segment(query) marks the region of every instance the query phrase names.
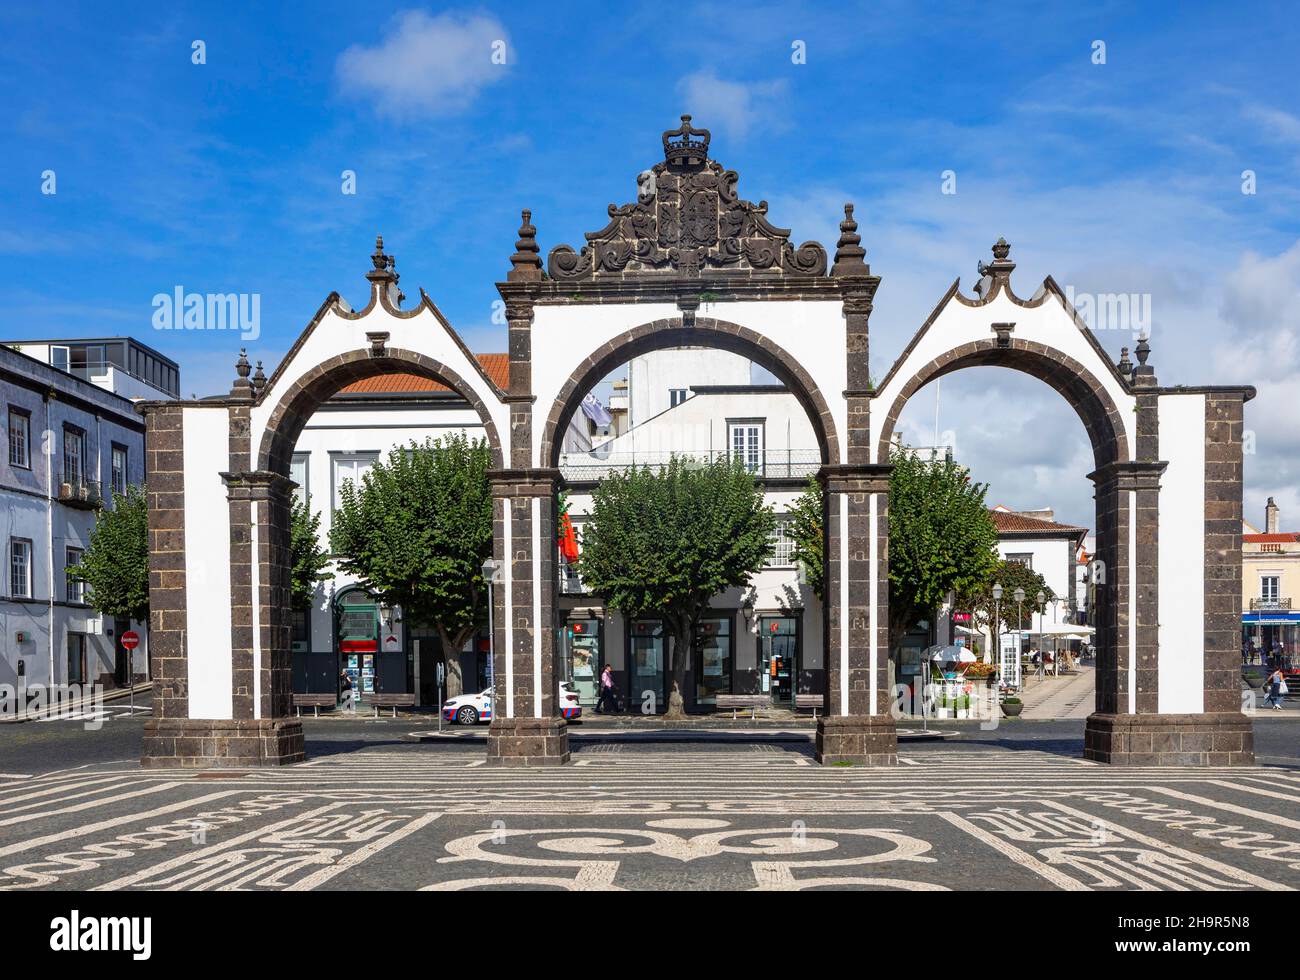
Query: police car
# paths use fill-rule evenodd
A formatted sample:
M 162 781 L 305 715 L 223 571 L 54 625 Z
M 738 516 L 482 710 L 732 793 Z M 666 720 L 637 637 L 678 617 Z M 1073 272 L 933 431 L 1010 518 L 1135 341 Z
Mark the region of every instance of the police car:
M 449 723 L 472 725 L 485 721 L 490 722 L 492 718 L 492 689 L 488 688 L 476 694 L 461 695 L 447 700 L 443 706 L 443 717 Z M 582 712 L 579 696 L 570 681 L 559 683 L 558 694 L 560 711 L 563 717 L 570 720 L 580 718 Z

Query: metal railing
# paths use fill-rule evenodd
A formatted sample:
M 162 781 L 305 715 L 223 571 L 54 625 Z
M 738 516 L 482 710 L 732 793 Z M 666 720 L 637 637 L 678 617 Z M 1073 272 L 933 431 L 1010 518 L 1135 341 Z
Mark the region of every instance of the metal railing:
M 1253 611 L 1290 611 L 1292 607 L 1292 599 L 1289 597 L 1280 597 L 1275 599 L 1255 598 L 1250 599 L 1250 609 Z
M 713 450 L 673 452 L 655 451 L 640 453 L 612 453 L 602 457 L 598 450 L 590 453 L 561 453 L 559 468 L 565 479 L 573 481 L 598 480 L 612 472 L 645 466 L 655 469 L 666 466 L 674 455 L 704 463 L 722 459 L 739 458 L 756 477 L 767 479 L 807 477 L 816 473 L 823 464 L 820 449 L 806 450 L 768 450 L 755 454 L 743 453 L 733 454 L 725 450 Z

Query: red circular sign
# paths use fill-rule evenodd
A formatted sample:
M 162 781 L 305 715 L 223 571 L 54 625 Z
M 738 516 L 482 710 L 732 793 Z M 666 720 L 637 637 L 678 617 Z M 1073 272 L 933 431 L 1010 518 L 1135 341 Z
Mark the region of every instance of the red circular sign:
M 129 651 L 133 650 L 138 646 L 140 639 L 139 635 L 135 631 L 129 630 L 122 634 L 120 640 L 123 647 Z

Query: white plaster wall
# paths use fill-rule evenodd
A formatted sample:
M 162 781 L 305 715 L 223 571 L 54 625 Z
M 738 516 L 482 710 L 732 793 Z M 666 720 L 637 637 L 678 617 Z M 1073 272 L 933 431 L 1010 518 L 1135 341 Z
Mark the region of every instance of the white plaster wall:
M 419 353 L 445 364 L 459 375 L 484 403 L 503 443 L 503 453 L 508 463 L 509 411 L 480 373 L 479 367 L 464 352 L 431 311 L 422 307 L 415 316 L 407 318 L 393 316 L 377 303 L 365 317 L 355 320 L 342 318 L 332 309 L 326 313 L 261 402 L 251 413 L 252 448 L 255 455 L 259 450 L 266 424 L 289 385 L 324 361 L 339 355 L 369 348 L 366 332 L 385 331 L 390 333 L 387 347 Z
M 628 366 L 629 425 L 638 426 L 670 408 L 670 390 L 702 385 L 751 385 L 752 368 L 749 359 L 725 350 L 703 347 L 664 350 L 632 359 Z
M 731 321 L 770 338 L 804 368 L 821 392 L 831 410 L 841 448 L 845 444 L 846 408 L 842 394 L 847 386 L 844 322 L 839 301 L 757 301 L 729 303 L 710 303 L 700 309 L 699 316 Z M 578 307 L 564 306 L 540 306 L 535 309 L 532 334 L 534 405 L 533 453 L 534 465 L 545 465 L 538 454 L 545 423 L 561 387 L 583 360 L 608 341 L 644 323 L 681 316 L 674 304 L 611 304 Z
M 189 711 L 190 718 L 228 719 L 233 717 L 230 572 L 230 524 L 227 491 L 220 474 L 229 435 L 228 410 L 224 407 L 205 408 L 187 407 L 183 413 L 183 449 L 185 497 L 186 633 Z
M 1047 584 L 1058 598 L 1055 602 L 1049 602 L 1042 617 L 1036 612 L 1028 612 L 1033 604 L 1033 597 L 1026 597 L 1026 610 L 1023 621 L 1025 629 L 1039 629 L 1042 623 L 1065 622 L 1072 585 L 1069 576 L 1072 566 L 1073 547 L 1070 541 L 1062 538 L 1050 539 L 1023 539 L 998 537 L 997 552 L 1004 559 L 1011 554 L 1031 554 L 1032 570 L 1042 575 Z
M 1204 711 L 1204 549 L 1205 395 L 1191 393 L 1158 397 L 1159 456 L 1169 464 L 1162 477 L 1159 498 L 1158 593 L 1159 683 L 1158 710 L 1162 713 L 1198 713 Z
M 989 305 L 970 308 L 952 296 L 885 388 L 880 389 L 873 400 L 871 419 L 872 446 L 877 446 L 888 413 L 905 384 L 931 361 L 952 349 L 968 343 L 993 339 L 992 323 L 1015 322 L 1011 336 L 1016 340 L 1037 342 L 1053 348 L 1078 361 L 1100 382 L 1117 407 L 1126 432 L 1130 453 L 1136 445 L 1134 396 L 1127 394 L 1071 317 L 1055 297 L 1049 295 L 1041 305 L 1031 308 L 1022 307 L 1011 301 L 1003 290 Z

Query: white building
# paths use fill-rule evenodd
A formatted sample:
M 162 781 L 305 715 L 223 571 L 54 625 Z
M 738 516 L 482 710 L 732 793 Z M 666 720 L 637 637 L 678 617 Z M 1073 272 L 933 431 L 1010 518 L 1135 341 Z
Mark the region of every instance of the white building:
M 133 409 L 132 399 L 172 397 L 180 381 L 175 363 L 126 337 L 91 341 L 27 342 L 0 346 L 0 388 L 6 424 L 6 448 L 0 463 L 0 537 L 5 549 L 4 578 L 0 588 L 1 684 L 21 686 L 102 683 L 111 687 L 148 674 L 147 624 L 103 617 L 86 602 L 85 585 L 65 573 L 82 558 L 99 509 L 111 505 L 111 493 L 145 481 L 144 422 Z M 120 637 L 131 629 L 141 638 L 132 658 L 120 645 Z M 161 388 L 134 374 L 133 364 L 143 373 L 153 370 Z

